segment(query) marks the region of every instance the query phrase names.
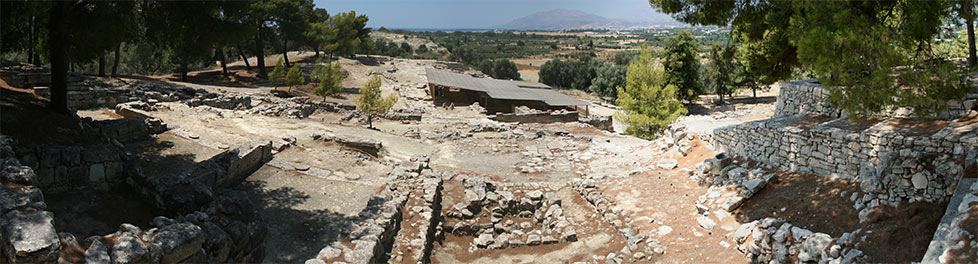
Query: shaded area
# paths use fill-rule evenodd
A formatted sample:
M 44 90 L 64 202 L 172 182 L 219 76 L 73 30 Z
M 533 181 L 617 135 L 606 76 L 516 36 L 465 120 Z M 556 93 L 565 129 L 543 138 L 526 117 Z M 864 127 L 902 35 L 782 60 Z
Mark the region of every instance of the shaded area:
M 867 222 L 868 226 L 863 230 L 871 230 L 866 239 L 859 248 L 869 257 L 868 261 L 875 263 L 906 263 L 920 261 L 926 252 L 929 244 L 947 207 L 947 202 L 938 203 L 916 202 L 911 204 L 900 204 L 899 208 L 885 207 L 874 211 Z
M 0 89 L 0 133 L 17 139 L 20 144 L 25 145 L 50 144 L 75 145 L 88 145 L 101 143 L 101 135 L 83 130 L 79 125 L 80 120 L 72 116 L 59 114 L 51 111 L 47 108 L 48 101 L 34 96 L 33 94 L 4 87 Z
M 54 194 L 47 194 L 45 198 L 48 210 L 54 213 L 55 226 L 58 231 L 71 233 L 80 239 L 95 235 L 105 235 L 116 231 L 122 223 L 132 224 L 144 229 L 151 227 L 151 222 L 154 217 L 161 215 L 161 212 L 132 189 L 124 185 L 106 192 L 99 192 L 88 189 L 77 189 Z
M 323 179 L 307 176 L 296 175 L 294 172 L 284 171 L 265 166 L 254 174 L 245 182 L 234 187 L 246 191 L 268 226 L 270 236 L 266 238 L 266 253 L 264 262 L 279 263 L 301 263 L 310 258 L 314 258 L 322 248 L 340 239 L 342 234 L 350 232 L 360 220 L 355 214 L 344 214 L 346 210 L 333 210 L 330 203 L 348 203 L 359 207 L 358 211 L 366 205 L 366 200 L 361 201 L 352 197 L 336 193 L 312 193 L 307 190 L 311 188 L 320 189 Z M 291 181 L 304 177 L 315 183 L 303 181 L 304 185 L 294 186 Z M 353 191 L 364 192 L 351 187 L 340 187 Z M 330 198 L 330 201 L 324 202 L 323 197 Z M 339 194 L 332 197 L 328 194 Z
M 758 193 L 743 203 L 734 213 L 739 223 L 744 223 L 768 217 L 780 218 L 798 226 L 817 232 L 826 233 L 834 237 L 861 227 L 858 217 L 858 211 L 853 208 L 853 202 L 849 200 L 852 193 L 858 191 L 858 184 L 855 180 L 838 179 L 783 171 L 778 173 L 778 181 L 774 183 L 769 183 Z M 846 195 L 840 195 L 844 191 Z

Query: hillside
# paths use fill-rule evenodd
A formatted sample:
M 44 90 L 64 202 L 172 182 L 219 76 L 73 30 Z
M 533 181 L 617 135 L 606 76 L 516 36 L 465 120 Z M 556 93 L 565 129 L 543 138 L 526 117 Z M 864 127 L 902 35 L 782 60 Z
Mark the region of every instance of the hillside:
M 625 29 L 644 28 L 658 26 L 666 26 L 679 25 L 679 23 L 669 18 L 637 22 L 620 18 L 612 19 L 578 10 L 558 9 L 553 10 L 538 12 L 519 18 L 513 20 L 505 24 L 497 26 L 498 29 L 522 30 L 562 30 L 585 29 Z

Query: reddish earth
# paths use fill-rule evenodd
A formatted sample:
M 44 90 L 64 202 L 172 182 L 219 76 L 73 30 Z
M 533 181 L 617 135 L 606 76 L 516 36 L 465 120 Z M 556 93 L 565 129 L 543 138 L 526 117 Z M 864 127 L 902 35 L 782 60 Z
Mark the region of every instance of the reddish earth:
M 858 211 L 853 208 L 853 202 L 849 200 L 850 195 L 859 190 L 855 181 L 782 171 L 778 173 L 778 182 L 768 184 L 734 212 L 739 222 L 747 222 L 768 217 L 773 217 L 785 220 L 792 224 L 817 232 L 821 232 L 837 237 L 843 233 L 852 231 L 860 227 L 858 216 Z M 843 192 L 847 193 L 844 197 L 839 194 Z
M 873 213 L 863 230 L 873 230 L 859 248 L 869 257 L 868 261 L 876 263 L 903 263 L 920 261 L 925 253 L 935 231 L 947 207 L 947 202 L 937 204 L 922 202 L 917 202 L 910 204 L 901 204 L 898 208 L 886 207 Z

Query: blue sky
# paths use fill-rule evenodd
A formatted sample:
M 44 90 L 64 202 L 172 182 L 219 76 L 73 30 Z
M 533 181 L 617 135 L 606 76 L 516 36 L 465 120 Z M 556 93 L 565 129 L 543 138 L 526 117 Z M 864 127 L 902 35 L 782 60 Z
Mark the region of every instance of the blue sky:
M 483 28 L 501 25 L 514 19 L 538 12 L 561 8 L 582 11 L 610 18 L 620 18 L 636 21 L 646 21 L 667 16 L 656 12 L 649 5 L 648 0 L 314 0 L 317 7 L 324 8 L 331 14 L 353 10 L 366 15 L 370 18 L 368 26 L 377 28 L 383 26 L 390 28 Z

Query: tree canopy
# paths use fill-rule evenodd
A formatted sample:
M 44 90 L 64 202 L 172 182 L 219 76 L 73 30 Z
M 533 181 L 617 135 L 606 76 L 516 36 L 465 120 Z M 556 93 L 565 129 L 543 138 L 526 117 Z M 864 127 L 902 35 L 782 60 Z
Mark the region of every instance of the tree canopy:
M 746 66 L 762 84 L 789 78 L 794 69 L 803 68 L 811 70 L 829 90 L 829 102 L 838 107 L 851 117 L 879 115 L 899 107 L 910 107 L 920 116 L 936 113 L 945 108 L 947 100 L 959 98 L 965 91 L 964 78 L 953 63 L 935 54 L 932 44 L 946 18 L 954 14 L 951 1 L 919 1 L 909 0 L 885 1 L 744 1 L 650 0 L 652 6 L 680 21 L 696 25 L 732 26 L 734 39 L 742 43 L 748 62 Z
M 694 36 L 688 31 L 679 31 L 677 35 L 669 37 L 666 41 L 663 66 L 666 72 L 668 84 L 676 86 L 678 90 L 677 96 L 681 100 L 685 100 L 691 102 L 703 93 L 703 86 L 700 80 L 700 67 L 698 49 Z
M 656 63 L 648 47 L 643 47 L 641 54 L 633 59 L 627 70 L 626 85 L 618 88 L 618 97 L 616 101 L 619 107 L 619 111 L 615 113 L 616 119 L 621 120 L 627 125 L 625 133 L 646 139 L 654 139 L 665 129 L 680 116 L 684 115 L 688 112 L 676 96 L 678 90 L 676 86 L 668 82 L 668 76 L 662 67 Z

